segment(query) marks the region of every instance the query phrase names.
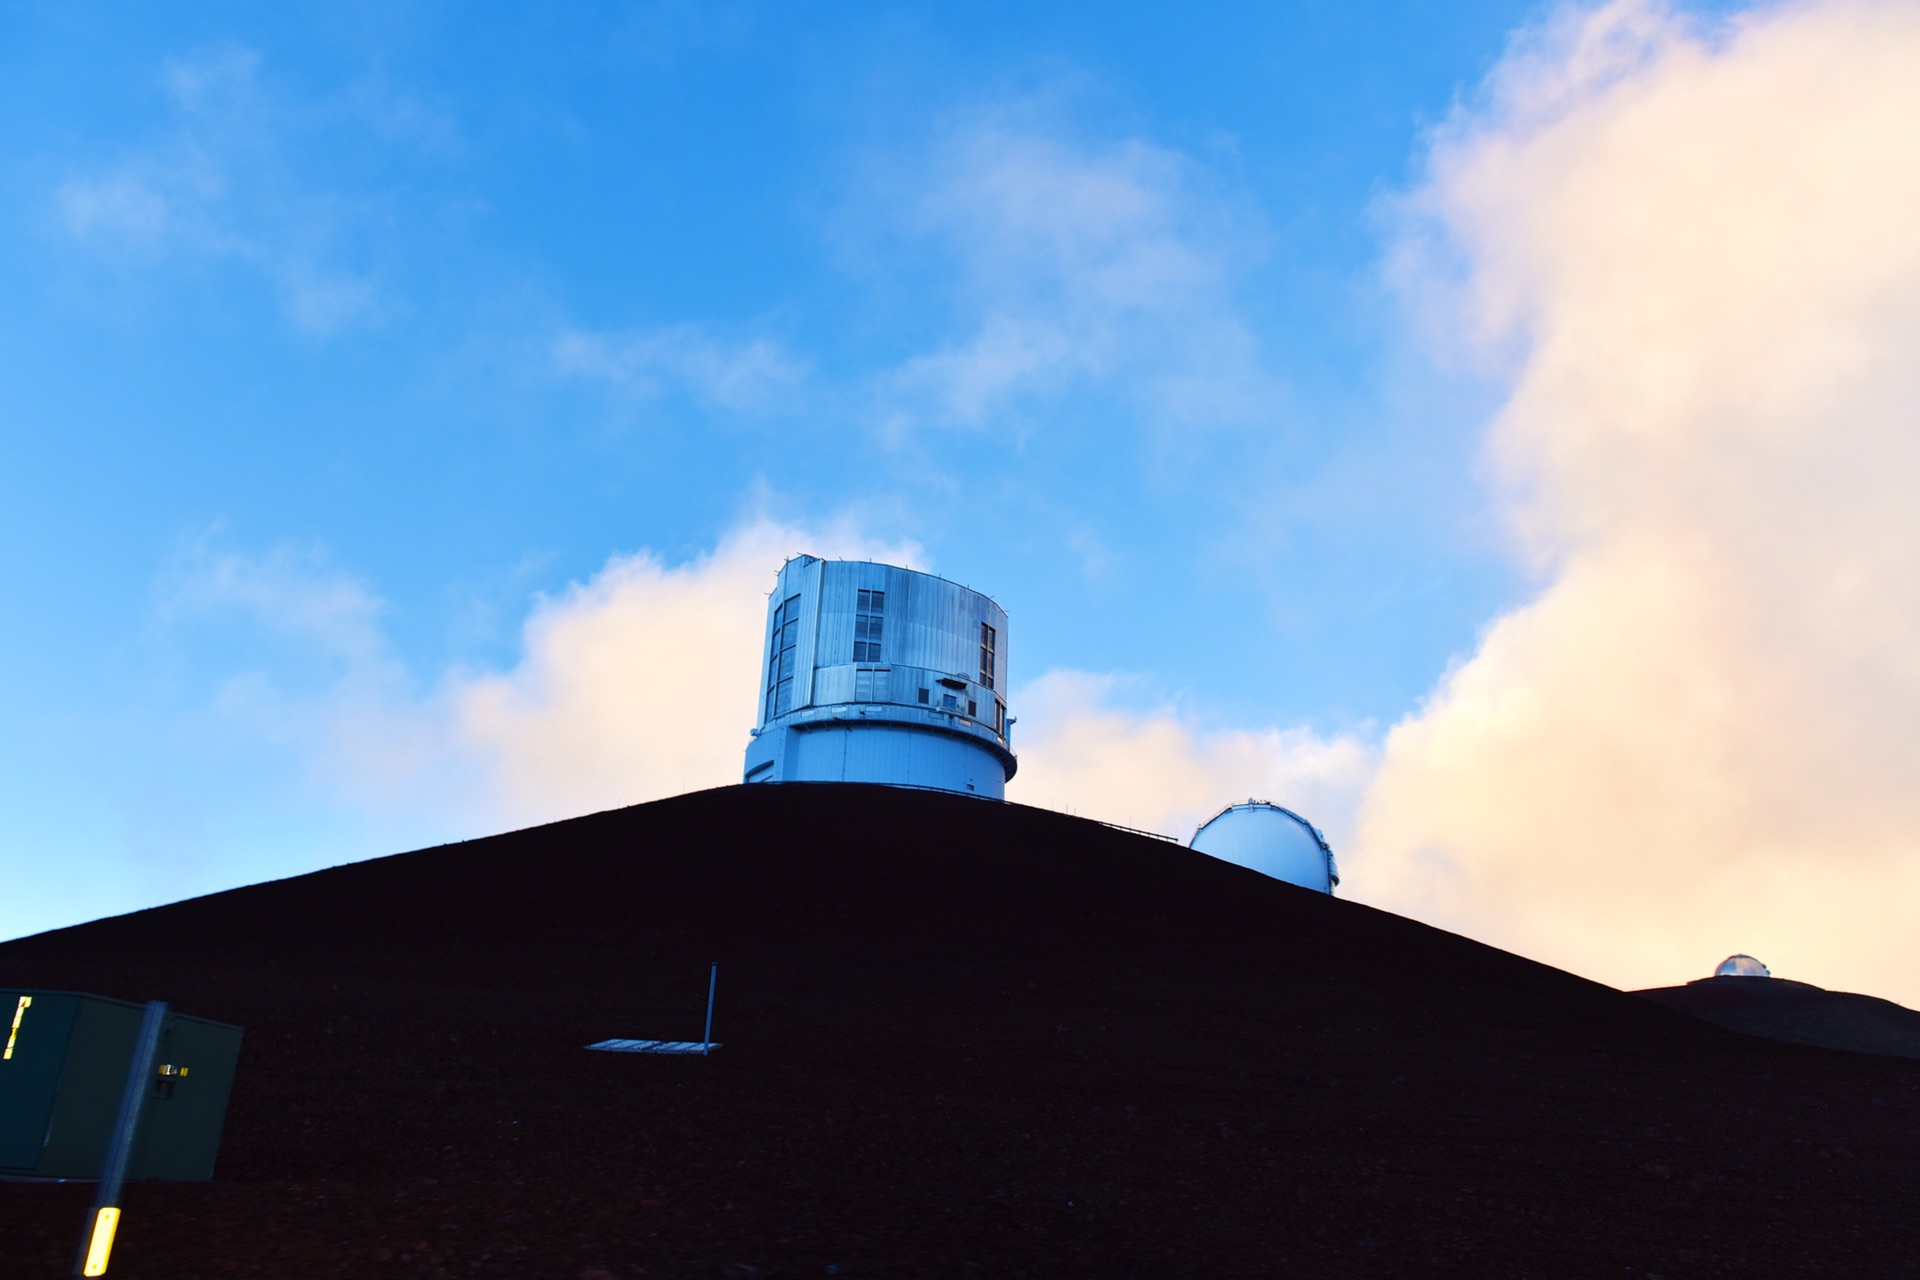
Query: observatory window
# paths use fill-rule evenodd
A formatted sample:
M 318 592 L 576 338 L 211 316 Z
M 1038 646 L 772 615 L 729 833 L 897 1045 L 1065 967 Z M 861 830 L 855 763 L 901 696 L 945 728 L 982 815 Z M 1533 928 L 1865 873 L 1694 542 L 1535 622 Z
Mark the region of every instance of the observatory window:
M 785 600 L 773 613 L 768 665 L 768 682 L 765 699 L 765 720 L 769 721 L 787 713 L 790 708 L 799 625 L 800 597 L 796 596 Z
M 980 629 L 980 672 L 978 684 L 991 691 L 994 687 L 994 673 L 996 665 L 997 637 L 995 628 L 982 622 Z
M 881 662 L 883 621 L 885 598 L 885 591 L 861 589 L 858 594 L 853 658 L 855 662 Z
M 930 700 L 930 691 L 926 688 L 920 688 L 918 691 L 918 702 L 921 704 L 929 704 Z

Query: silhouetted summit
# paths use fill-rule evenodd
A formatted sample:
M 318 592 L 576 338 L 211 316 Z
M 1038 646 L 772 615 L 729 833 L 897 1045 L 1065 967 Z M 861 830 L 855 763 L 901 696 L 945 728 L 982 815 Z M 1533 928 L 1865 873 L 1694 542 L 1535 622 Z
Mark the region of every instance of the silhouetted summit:
M 0 982 L 171 1000 L 183 1010 L 244 1025 L 248 1033 L 216 1182 L 133 1187 L 114 1270 L 130 1276 L 1311 1276 L 1772 1275 L 1901 1273 L 1920 1239 L 1904 1200 L 1916 1130 L 1908 1063 L 1747 1039 L 1628 995 L 1434 929 L 1079 818 L 943 794 L 850 784 L 721 789 L 247 888 L 0 945 Z M 86 1188 L 0 1185 L 11 1255 L 63 1273 L 86 1199 Z M 589 1053 L 582 1046 L 609 1037 L 698 1038 L 709 962 L 720 964 L 715 1055 L 690 1059 Z

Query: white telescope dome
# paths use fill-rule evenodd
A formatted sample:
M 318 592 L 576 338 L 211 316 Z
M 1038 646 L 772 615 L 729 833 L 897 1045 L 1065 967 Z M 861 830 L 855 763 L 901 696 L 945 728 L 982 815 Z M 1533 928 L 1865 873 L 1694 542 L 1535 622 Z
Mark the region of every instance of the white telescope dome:
M 1323 834 L 1301 815 L 1270 802 L 1253 800 L 1226 808 L 1198 829 L 1189 844 L 1192 849 L 1257 871 L 1275 879 L 1330 894 L 1339 881 L 1337 865 Z
M 1714 977 L 1771 977 L 1770 971 L 1767 966 L 1754 957 L 1744 954 L 1735 954 L 1722 961 L 1714 971 Z

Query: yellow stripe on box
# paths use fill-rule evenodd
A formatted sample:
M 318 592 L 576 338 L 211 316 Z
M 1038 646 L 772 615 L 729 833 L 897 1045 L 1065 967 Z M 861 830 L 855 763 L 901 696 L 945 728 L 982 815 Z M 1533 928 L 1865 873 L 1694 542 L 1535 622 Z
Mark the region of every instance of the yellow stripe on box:
M 118 1207 L 109 1206 L 99 1209 L 82 1274 L 88 1278 L 105 1275 L 121 1211 Z
M 32 1003 L 32 996 L 21 995 L 18 1000 L 4 1052 L 0 1054 L 0 1060 L 9 1060 L 13 1057 L 18 1034 L 25 1012 Z

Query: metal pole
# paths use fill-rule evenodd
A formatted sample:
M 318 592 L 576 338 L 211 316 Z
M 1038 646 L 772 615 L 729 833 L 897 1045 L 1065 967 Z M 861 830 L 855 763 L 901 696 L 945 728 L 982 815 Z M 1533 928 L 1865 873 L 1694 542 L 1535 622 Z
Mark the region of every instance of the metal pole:
M 169 1007 L 164 1001 L 148 1002 L 137 1034 L 119 1109 L 106 1152 L 93 1210 L 88 1219 L 73 1273 L 80 1277 L 104 1276 L 120 1214 L 120 1193 L 136 1137 L 141 1110 L 151 1089 L 154 1063 Z
M 703 1056 L 708 1053 L 711 1042 L 711 1031 L 715 989 L 717 985 L 717 961 L 712 966 L 710 977 L 709 999 L 707 1009 L 706 1022 L 702 1045 Z

